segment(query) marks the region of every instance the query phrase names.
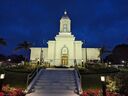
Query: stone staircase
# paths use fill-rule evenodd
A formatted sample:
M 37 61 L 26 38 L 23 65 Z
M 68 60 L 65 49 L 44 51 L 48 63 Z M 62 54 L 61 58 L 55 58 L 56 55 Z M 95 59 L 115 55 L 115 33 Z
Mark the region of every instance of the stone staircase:
M 43 71 L 42 71 L 36 82 L 33 87 L 33 92 L 29 94 L 25 95 L 28 96 L 80 96 L 77 93 L 77 87 L 74 71 L 73 69 L 47 69 Z

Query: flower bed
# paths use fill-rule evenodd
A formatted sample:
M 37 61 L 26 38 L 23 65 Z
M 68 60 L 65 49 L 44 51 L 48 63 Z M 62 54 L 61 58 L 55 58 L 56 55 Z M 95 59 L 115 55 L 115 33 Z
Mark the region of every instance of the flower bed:
M 99 89 L 90 89 L 83 91 L 83 92 L 82 96 L 102 96 L 102 91 Z M 109 96 L 122 96 L 116 93 L 108 92 L 107 90 L 106 95 Z
M 4 85 L 2 89 L 2 92 L 0 92 L 0 96 L 25 96 L 25 92 L 20 88 L 17 88 L 11 87 L 8 85 Z

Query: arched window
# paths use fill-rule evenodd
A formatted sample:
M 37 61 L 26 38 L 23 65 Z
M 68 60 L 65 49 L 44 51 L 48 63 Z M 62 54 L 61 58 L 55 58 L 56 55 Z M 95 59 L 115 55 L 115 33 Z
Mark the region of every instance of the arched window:
M 67 54 L 68 56 L 68 51 L 69 51 L 67 47 L 66 48 L 65 44 L 61 50 L 61 54 L 64 55 L 62 54 Z

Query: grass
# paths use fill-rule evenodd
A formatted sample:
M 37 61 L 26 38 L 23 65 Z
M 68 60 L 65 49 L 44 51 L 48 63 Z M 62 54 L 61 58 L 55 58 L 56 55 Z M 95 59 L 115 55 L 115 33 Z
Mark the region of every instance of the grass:
M 26 87 L 27 77 L 28 73 L 21 73 L 15 72 L 5 71 L 5 78 L 4 83 L 7 84 L 8 84 L 13 87 L 16 87 L 25 89 Z
M 82 79 L 82 88 L 83 90 L 90 89 L 101 89 L 102 88 L 101 79 L 100 81 L 100 76 L 103 76 L 101 75 L 106 76 L 110 76 L 112 74 L 116 74 L 114 73 L 104 73 L 102 74 L 88 74 L 82 75 L 84 74 L 81 75 Z
M 119 70 L 115 68 L 110 68 L 99 65 L 99 66 L 96 65 L 92 66 L 88 65 L 86 69 L 82 68 L 84 69 L 79 69 L 80 75 L 81 73 L 82 81 L 82 88 L 83 90 L 90 89 L 101 89 L 102 85 L 100 79 L 100 77 L 101 75 L 108 76 L 111 74 L 115 74 L 115 73 L 119 72 Z
M 27 84 L 26 85 L 27 81 L 27 77 L 29 73 L 33 72 L 33 70 L 35 70 L 37 66 L 37 65 L 30 64 L 32 65 L 27 64 L 25 65 L 18 66 L 12 67 L 10 67 L 0 68 L 0 73 L 3 73 L 4 71 L 5 75 L 4 84 L 8 84 L 12 87 L 20 88 L 25 89 Z
M 100 77 L 102 75 L 96 74 L 92 74 L 90 75 L 84 75 L 80 76 L 82 77 L 82 89 L 84 90 L 92 88 L 90 89 L 96 89 L 96 88 L 100 89 L 101 88 L 101 84 Z

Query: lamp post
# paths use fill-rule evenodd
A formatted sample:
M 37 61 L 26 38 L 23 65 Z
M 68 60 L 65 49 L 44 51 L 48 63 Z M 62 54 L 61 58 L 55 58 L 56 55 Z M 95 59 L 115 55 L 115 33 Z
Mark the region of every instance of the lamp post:
M 82 67 L 84 67 L 83 62 L 83 58 L 82 61 Z
M 0 74 L 0 93 L 2 91 L 3 81 L 4 77 L 5 79 L 5 74 L 3 73 L 4 74 Z
M 40 58 L 40 65 L 42 65 L 43 61 L 42 63 L 43 59 L 43 51 L 41 47 Z
M 101 76 L 102 89 L 102 92 L 103 96 L 106 96 L 106 87 L 105 80 L 105 76 Z

